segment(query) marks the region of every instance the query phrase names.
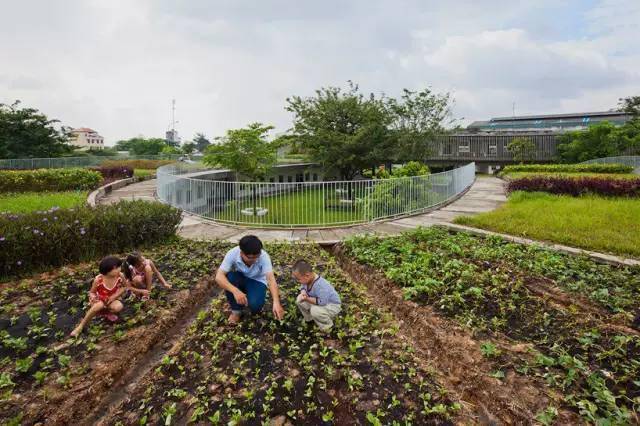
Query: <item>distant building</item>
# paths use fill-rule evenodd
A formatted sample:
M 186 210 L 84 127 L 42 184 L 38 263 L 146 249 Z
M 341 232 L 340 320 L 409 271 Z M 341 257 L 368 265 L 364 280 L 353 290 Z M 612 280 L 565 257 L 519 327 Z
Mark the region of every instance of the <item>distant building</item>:
M 70 143 L 72 146 L 87 150 L 88 149 L 104 149 L 104 138 L 97 133 L 96 131 L 89 128 L 78 128 L 71 131 L 71 138 Z
M 596 124 L 602 122 L 607 121 L 615 125 L 622 125 L 631 119 L 631 115 L 618 111 L 607 111 L 605 112 L 588 112 L 564 114 L 540 115 L 501 117 L 492 118 L 487 121 L 476 121 L 472 123 L 467 127 L 467 131 L 472 132 L 560 132 L 585 129 L 590 125 Z
M 178 130 L 173 129 L 166 131 L 165 138 L 165 139 L 168 145 L 172 146 L 177 147 L 180 145 L 180 138 L 177 131 Z

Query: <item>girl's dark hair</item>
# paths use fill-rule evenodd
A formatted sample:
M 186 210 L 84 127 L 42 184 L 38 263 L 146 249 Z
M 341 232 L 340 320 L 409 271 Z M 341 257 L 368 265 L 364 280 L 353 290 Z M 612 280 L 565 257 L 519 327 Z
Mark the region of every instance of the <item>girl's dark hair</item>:
M 122 271 L 127 279 L 132 280 L 133 276 L 132 268 L 139 266 L 142 262 L 142 255 L 138 252 L 133 252 L 127 256 L 126 260 L 122 265 Z
M 107 256 L 102 259 L 99 264 L 99 270 L 100 274 L 105 275 L 112 271 L 113 269 L 120 268 L 123 262 L 120 258 L 113 256 Z

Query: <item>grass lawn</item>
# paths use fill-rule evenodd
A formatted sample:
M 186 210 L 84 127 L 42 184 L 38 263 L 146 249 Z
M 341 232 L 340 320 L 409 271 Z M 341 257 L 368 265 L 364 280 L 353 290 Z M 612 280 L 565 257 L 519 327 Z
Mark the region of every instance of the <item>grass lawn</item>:
M 13 193 L 0 194 L 0 212 L 19 213 L 27 213 L 33 211 L 47 210 L 53 207 L 68 208 L 79 206 L 87 202 L 87 193 L 82 191 L 66 191 L 64 192 L 41 192 L 21 193 L 11 194 Z
M 610 253 L 640 257 L 640 198 L 607 198 L 595 196 L 584 196 L 580 197 L 560 196 L 537 192 L 528 193 L 515 191 L 509 198 L 507 203 L 494 211 L 471 217 L 464 216 L 455 220 L 456 223 L 539 240 L 544 240 L 581 248 Z
M 553 173 L 531 172 L 513 172 L 509 173 L 503 174 L 501 176 L 506 179 L 515 179 L 527 177 L 540 176 L 549 176 L 570 177 L 574 178 L 583 177 L 599 177 L 611 179 L 631 179 L 640 178 L 640 175 L 631 173 L 627 174 L 619 174 L 587 173 Z
M 156 169 L 134 169 L 134 176 L 137 177 L 141 178 L 150 176 L 156 174 Z
M 267 216 L 247 216 L 240 213 L 242 209 L 254 207 L 250 199 L 244 200 L 236 205 L 231 205 L 221 212 L 211 215 L 214 219 L 226 221 L 239 221 L 251 223 L 270 225 L 285 224 L 315 224 L 345 222 L 354 222 L 364 220 L 362 208 L 358 205 L 352 209 L 345 208 L 341 209 L 325 209 L 323 190 L 309 189 L 293 193 L 266 197 L 259 201 L 256 206 L 268 209 Z
M 293 224 L 304 225 L 343 224 L 367 221 L 372 213 L 376 218 L 381 216 L 383 207 L 368 207 L 374 212 L 369 212 L 366 203 L 368 193 L 364 193 L 364 188 L 359 188 L 355 193 L 356 203 L 352 206 L 340 201 L 341 196 L 333 193 L 329 194 L 321 189 L 310 188 L 305 190 L 274 196 L 264 197 L 258 201 L 257 206 L 265 208 L 269 211 L 265 216 L 251 216 L 242 214 L 241 210 L 254 207 L 249 197 L 236 204 L 232 204 L 220 212 L 206 215 L 216 220 L 250 223 L 265 225 L 284 225 Z M 435 191 L 429 191 L 422 201 L 432 205 L 444 200 L 445 196 Z M 388 215 L 403 213 L 407 206 L 401 203 L 395 203 L 383 212 Z M 333 207 L 326 207 L 329 203 Z

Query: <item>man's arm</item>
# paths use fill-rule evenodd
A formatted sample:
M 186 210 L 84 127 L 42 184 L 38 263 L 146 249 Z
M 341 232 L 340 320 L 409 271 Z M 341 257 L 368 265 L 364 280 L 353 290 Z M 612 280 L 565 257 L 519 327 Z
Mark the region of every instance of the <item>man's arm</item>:
M 245 294 L 236 287 L 227 279 L 226 273 L 222 268 L 218 268 L 215 279 L 217 285 L 222 289 L 231 292 L 234 296 L 237 303 L 241 305 L 248 305 L 248 301 Z
M 266 277 L 273 302 L 273 312 L 276 318 L 280 320 L 284 318 L 284 310 L 281 304 L 279 295 L 278 286 L 273 271 L 266 272 Z

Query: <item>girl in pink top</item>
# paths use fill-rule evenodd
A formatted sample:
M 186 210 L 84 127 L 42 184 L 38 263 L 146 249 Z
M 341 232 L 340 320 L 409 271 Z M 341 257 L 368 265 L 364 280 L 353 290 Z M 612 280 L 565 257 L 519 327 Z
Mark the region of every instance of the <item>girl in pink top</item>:
M 127 256 L 123 266 L 124 273 L 129 282 L 129 290 L 134 294 L 141 297 L 144 300 L 148 300 L 150 295 L 154 275 L 157 275 L 159 282 L 166 288 L 171 288 L 171 285 L 167 283 L 151 259 L 147 259 L 138 252 L 135 252 Z

